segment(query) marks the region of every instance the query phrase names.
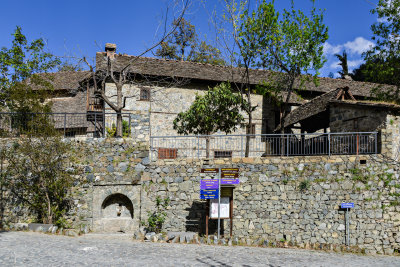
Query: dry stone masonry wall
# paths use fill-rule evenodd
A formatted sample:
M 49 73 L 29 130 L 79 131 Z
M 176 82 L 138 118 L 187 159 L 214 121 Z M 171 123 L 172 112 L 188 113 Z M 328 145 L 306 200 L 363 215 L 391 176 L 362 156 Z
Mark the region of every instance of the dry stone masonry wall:
M 160 160 L 153 162 L 149 160 L 148 143 L 136 142 L 132 139 L 93 139 L 69 140 L 77 156 L 70 159 L 72 168 L 77 170 L 75 185 L 71 192 L 73 206 L 68 215 L 68 221 L 76 228 L 89 227 L 92 231 L 133 233 L 147 219 L 148 213 L 154 210 L 156 196 L 169 197 L 171 201 L 167 211 L 167 219 L 164 226 L 164 231 L 192 231 L 205 234 L 206 200 L 199 200 L 199 181 L 207 176 L 199 172 L 202 167 L 240 167 L 240 184 L 233 191 L 233 235 L 240 239 L 250 239 L 254 241 L 268 240 L 272 242 L 287 241 L 301 247 L 307 247 L 321 245 L 345 245 L 345 212 L 339 208 L 342 202 L 355 202 L 355 208 L 350 211 L 350 245 L 364 250 L 368 253 L 380 253 L 391 254 L 400 249 L 400 198 L 399 167 L 379 155 L 358 157 L 354 156 L 288 157 L 200 160 L 187 159 L 179 160 Z M 26 222 L 27 218 L 22 210 L 8 206 L 4 218 L 9 222 Z M 229 220 L 224 220 L 223 225 L 225 235 L 229 235 Z M 216 233 L 215 220 L 210 220 L 210 234 Z

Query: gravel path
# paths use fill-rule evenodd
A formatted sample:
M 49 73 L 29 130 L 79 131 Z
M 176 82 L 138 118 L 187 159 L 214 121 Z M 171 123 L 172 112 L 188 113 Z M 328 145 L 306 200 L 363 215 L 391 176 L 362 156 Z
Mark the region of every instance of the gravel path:
M 364 266 L 400 266 L 400 257 L 380 256 L 365 256 L 290 249 L 212 246 L 137 242 L 132 240 L 130 236 L 124 235 L 107 235 L 91 234 L 80 237 L 71 237 L 51 235 L 29 232 L 2 232 L 0 236 L 0 266 L 128 266 Z

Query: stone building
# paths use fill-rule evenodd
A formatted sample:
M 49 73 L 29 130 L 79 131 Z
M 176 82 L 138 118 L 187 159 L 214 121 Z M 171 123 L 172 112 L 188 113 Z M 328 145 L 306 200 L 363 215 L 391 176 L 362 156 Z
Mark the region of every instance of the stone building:
M 105 53 L 97 53 L 96 67 L 98 72 L 106 67 L 107 57 L 113 56 L 115 71 L 121 71 L 126 64 L 131 63 L 130 82 L 123 88 L 126 101 L 124 120 L 130 122 L 131 135 L 127 138 L 75 138 L 66 139 L 77 154 L 71 165 L 76 172 L 74 187 L 71 191 L 72 204 L 67 219 L 76 229 L 89 229 L 95 232 L 136 232 L 154 209 L 156 197 L 171 198 L 164 227 L 165 231 L 193 231 L 201 235 L 205 233 L 208 202 L 199 198 L 200 180 L 211 177 L 201 171 L 203 167 L 239 168 L 239 184 L 230 189 L 231 213 L 232 221 L 223 220 L 223 234 L 228 237 L 230 226 L 234 235 L 243 243 L 260 244 L 261 240 L 274 244 L 283 240 L 300 247 L 321 247 L 334 249 L 348 242 L 366 252 L 391 254 L 400 251 L 400 193 L 398 157 L 400 134 L 400 106 L 370 101 L 370 91 L 378 85 L 339 79 L 320 78 L 320 86 L 310 83 L 291 100 L 292 111 L 281 126 L 276 119 L 278 110 L 270 98 L 252 94 L 253 103 L 258 105 L 254 115 L 253 134 L 272 133 L 283 127 L 293 135 L 283 137 L 285 151 L 280 151 L 272 157 L 261 157 L 258 153 L 245 158 L 233 153 L 222 160 L 216 148 L 211 160 L 182 153 L 172 146 L 162 148 L 175 151 L 172 157 L 151 159 L 154 135 L 176 135 L 172 127 L 172 121 L 178 112 L 186 110 L 196 95 L 221 82 L 241 82 L 241 69 L 186 62 L 119 55 L 115 54 L 115 46 L 109 45 Z M 55 95 L 53 109 L 64 118 L 74 118 L 74 113 L 83 114 L 76 126 L 65 120 L 56 125 L 69 136 L 103 136 L 106 125 L 114 120 L 106 115 L 111 109 L 93 95 L 92 76 L 88 72 L 54 73 Z M 6 198 L 3 218 L 7 224 L 28 221 L 29 217 Z M 281 148 L 283 144 L 264 137 L 251 141 L 262 145 L 261 153 L 275 147 Z M 250 84 L 255 86 L 268 78 L 268 71 L 250 70 Z M 344 202 L 355 202 L 350 214 L 351 221 L 347 229 L 345 211 L 339 205 Z M 115 94 L 115 86 L 108 80 L 105 92 L 111 99 Z M 287 150 L 295 145 L 308 153 L 298 155 Z M 210 223 L 210 234 L 216 234 L 214 219 Z M 302 132 L 316 135 L 305 137 L 297 134 Z M 223 145 L 234 146 L 225 139 Z M 346 229 L 350 230 L 351 241 L 346 234 Z M 348 132 L 335 138 L 337 132 Z M 245 129 L 239 129 L 238 133 L 245 133 Z M 7 145 L 10 140 L 1 140 Z
M 116 54 L 116 44 L 106 44 L 106 52 L 96 53 L 96 73 L 104 72 L 107 68 L 108 64 L 112 64 L 113 72 L 118 74 L 129 65 L 128 80 L 122 89 L 125 103 L 123 119 L 129 127 L 129 136 L 142 141 L 149 141 L 151 137 L 178 136 L 173 127 L 173 121 L 177 114 L 188 109 L 197 94 L 202 94 L 209 88 L 223 82 L 231 82 L 233 86 L 242 84 L 244 69 L 188 62 Z M 309 133 L 348 132 L 351 128 L 338 126 L 338 121 L 333 122 L 330 114 L 337 109 L 333 107 L 335 101 L 337 107 L 341 102 L 373 100 L 371 90 L 379 86 L 372 83 L 358 82 L 346 79 L 320 78 L 318 87 L 312 81 L 305 84 L 305 89 L 295 91 L 289 102 L 291 111 L 284 123 L 285 133 Z M 116 120 L 115 112 L 105 103 L 94 95 L 94 80 L 90 72 L 61 72 L 52 74 L 55 91 L 53 109 L 55 113 L 56 127 L 64 131 L 66 136 L 107 136 L 106 128 L 112 128 Z M 251 156 L 260 156 L 268 152 L 275 146 L 280 146 L 259 135 L 276 133 L 282 127 L 279 123 L 280 111 L 272 97 L 253 94 L 251 96 L 252 105 L 256 106 L 253 116 L 252 125 L 239 129 L 233 134 L 254 134 L 251 143 Z M 153 138 L 155 142 L 155 157 L 166 152 L 167 157 L 176 157 L 178 147 L 182 156 L 195 153 L 202 156 L 205 145 L 199 140 L 181 138 L 178 145 L 173 138 Z M 214 157 L 226 156 L 234 157 L 243 152 L 243 140 L 228 140 L 222 137 L 216 137 L 212 146 Z M 273 77 L 270 72 L 261 70 L 249 69 L 249 83 L 252 88 Z M 105 95 L 112 101 L 116 101 L 116 86 L 111 80 L 105 80 Z M 367 131 L 379 131 L 378 127 L 371 127 Z M 364 109 L 371 109 L 371 105 L 363 105 Z M 358 130 L 353 127 L 352 131 L 364 131 L 365 127 Z M 342 108 L 350 108 L 350 105 L 342 105 Z M 378 85 L 383 89 L 390 86 Z M 294 87 L 299 89 L 299 82 Z M 364 121 L 369 118 L 359 118 Z M 223 132 L 215 135 L 224 135 Z M 197 141 L 198 145 L 192 143 Z

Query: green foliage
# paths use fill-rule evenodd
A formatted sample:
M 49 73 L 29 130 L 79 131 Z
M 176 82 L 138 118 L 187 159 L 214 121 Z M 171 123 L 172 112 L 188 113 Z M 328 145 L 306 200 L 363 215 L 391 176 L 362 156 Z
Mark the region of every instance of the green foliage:
M 160 44 L 160 46 L 156 52 L 156 56 L 163 58 L 176 60 L 189 61 L 203 63 L 208 63 L 216 65 L 225 65 L 225 63 L 221 56 L 221 51 L 204 41 L 200 41 L 196 33 L 194 25 L 182 18 L 181 20 L 174 20 L 172 24 L 177 29 L 170 38 Z
M 400 19 L 399 15 L 400 5 L 400 0 L 394 0 L 390 1 L 384 0 L 379 0 L 379 1 L 375 9 L 371 10 L 371 13 L 378 15 L 378 22 L 374 23 L 371 27 L 373 34 L 372 40 L 375 41 L 375 46 L 364 54 L 365 64 L 361 66 L 359 70 L 354 73 L 359 75 L 356 79 L 359 80 L 363 79 L 366 81 L 370 81 L 395 85 L 395 88 L 391 89 L 385 88 L 378 86 L 372 93 L 378 100 L 389 101 L 400 103 L 400 92 L 399 88 L 400 84 L 400 67 L 400 39 L 398 38 L 400 34 Z
M 225 62 L 221 55 L 221 51 L 217 48 L 212 46 L 213 45 L 208 44 L 204 41 L 199 42 L 201 43 L 197 43 L 193 50 L 191 52 L 190 56 L 188 60 L 194 62 L 203 63 L 207 63 L 215 65 L 225 65 Z
M 174 121 L 174 129 L 180 134 L 188 135 L 189 134 L 194 134 L 209 135 L 219 131 L 229 133 L 236 130 L 237 126 L 243 123 L 244 119 L 240 112 L 247 103 L 237 93 L 233 93 L 228 83 L 223 83 L 213 88 L 208 90 L 204 96 L 197 95 L 195 100 L 187 111 L 178 114 Z
M 393 180 L 393 173 L 380 173 L 382 174 L 378 174 L 379 179 L 384 182 L 384 186 L 387 187 L 388 187 Z
M 367 184 L 371 177 L 370 176 L 370 175 L 364 172 L 361 169 L 355 168 L 349 170 L 352 174 L 352 179 L 355 181 L 359 181 L 363 183 L 363 184 Z
M 69 206 L 69 202 L 67 197 L 68 191 L 73 186 L 73 177 L 68 165 L 69 145 L 63 142 L 61 138 L 57 136 L 35 137 L 28 136 L 23 137 L 16 141 L 12 147 L 8 149 L 6 158 L 8 162 L 6 181 L 7 188 L 27 207 L 36 215 L 38 220 L 44 223 L 51 223 L 64 224 L 62 219 Z
M 148 211 L 148 216 L 147 223 L 145 223 L 147 230 L 151 232 L 160 233 L 162 229 L 163 224 L 165 221 L 167 215 L 165 210 L 168 206 L 170 202 L 170 198 L 164 198 L 162 199 L 161 197 L 157 196 L 156 201 L 156 210 L 153 212 Z
M 124 121 L 126 120 L 122 121 L 122 131 L 123 133 L 122 137 L 129 137 L 131 133 L 131 130 L 128 121 Z M 106 127 L 107 135 L 109 137 L 115 137 L 117 129 L 116 130 L 116 126 L 113 122 L 112 127 Z
M 53 89 L 51 82 L 51 76 L 47 75 L 36 75 L 39 73 L 45 73 L 52 70 L 60 64 L 60 60 L 50 53 L 44 51 L 45 47 L 45 43 L 42 38 L 34 40 L 29 43 L 19 26 L 13 34 L 14 38 L 11 48 L 2 47 L 0 51 L 0 103 L 11 111 L 20 112 L 48 112 L 50 109 L 50 105 L 44 103 L 47 92 Z
M 348 75 L 349 75 L 348 69 L 347 54 L 345 50 L 344 50 L 342 55 L 338 54 L 335 54 L 335 55 L 338 59 L 340 61 L 339 65 L 342 66 L 342 71 L 339 71 L 339 73 L 341 76 L 343 78 Z
M 251 13 L 247 10 L 242 13 L 241 18 L 243 22 L 239 27 L 238 32 L 241 57 L 251 66 L 268 70 L 271 70 L 270 75 L 264 82 L 263 86 L 258 88 L 259 92 L 273 96 L 279 102 L 283 103 L 282 109 L 284 118 L 287 113 L 285 106 L 288 102 L 295 85 L 295 80 L 300 79 L 296 89 L 302 89 L 307 81 L 313 81 L 317 86 L 318 82 L 317 77 L 326 60 L 323 55 L 323 44 L 328 38 L 327 28 L 323 23 L 323 16 L 321 11 L 320 15 L 313 7 L 309 18 L 301 10 L 295 10 L 293 1 L 291 11 L 284 10 L 282 16 L 279 13 L 275 8 L 274 1 L 268 3 L 264 0 L 259 5 L 257 9 Z
M 303 192 L 309 189 L 311 185 L 311 184 L 310 180 L 306 179 L 302 181 L 301 181 L 299 185 L 299 188 L 301 192 Z

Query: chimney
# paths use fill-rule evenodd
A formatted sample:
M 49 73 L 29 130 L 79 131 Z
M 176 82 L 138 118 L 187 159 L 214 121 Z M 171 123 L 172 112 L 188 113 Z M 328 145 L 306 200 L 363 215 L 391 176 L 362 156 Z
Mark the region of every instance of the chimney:
M 111 58 L 109 59 L 114 59 L 114 58 L 116 51 L 116 44 L 110 43 L 106 43 L 105 48 L 106 54 L 107 52 L 107 57 Z
M 349 75 L 345 75 L 344 74 L 343 79 L 348 80 L 353 80 L 351 76 Z

